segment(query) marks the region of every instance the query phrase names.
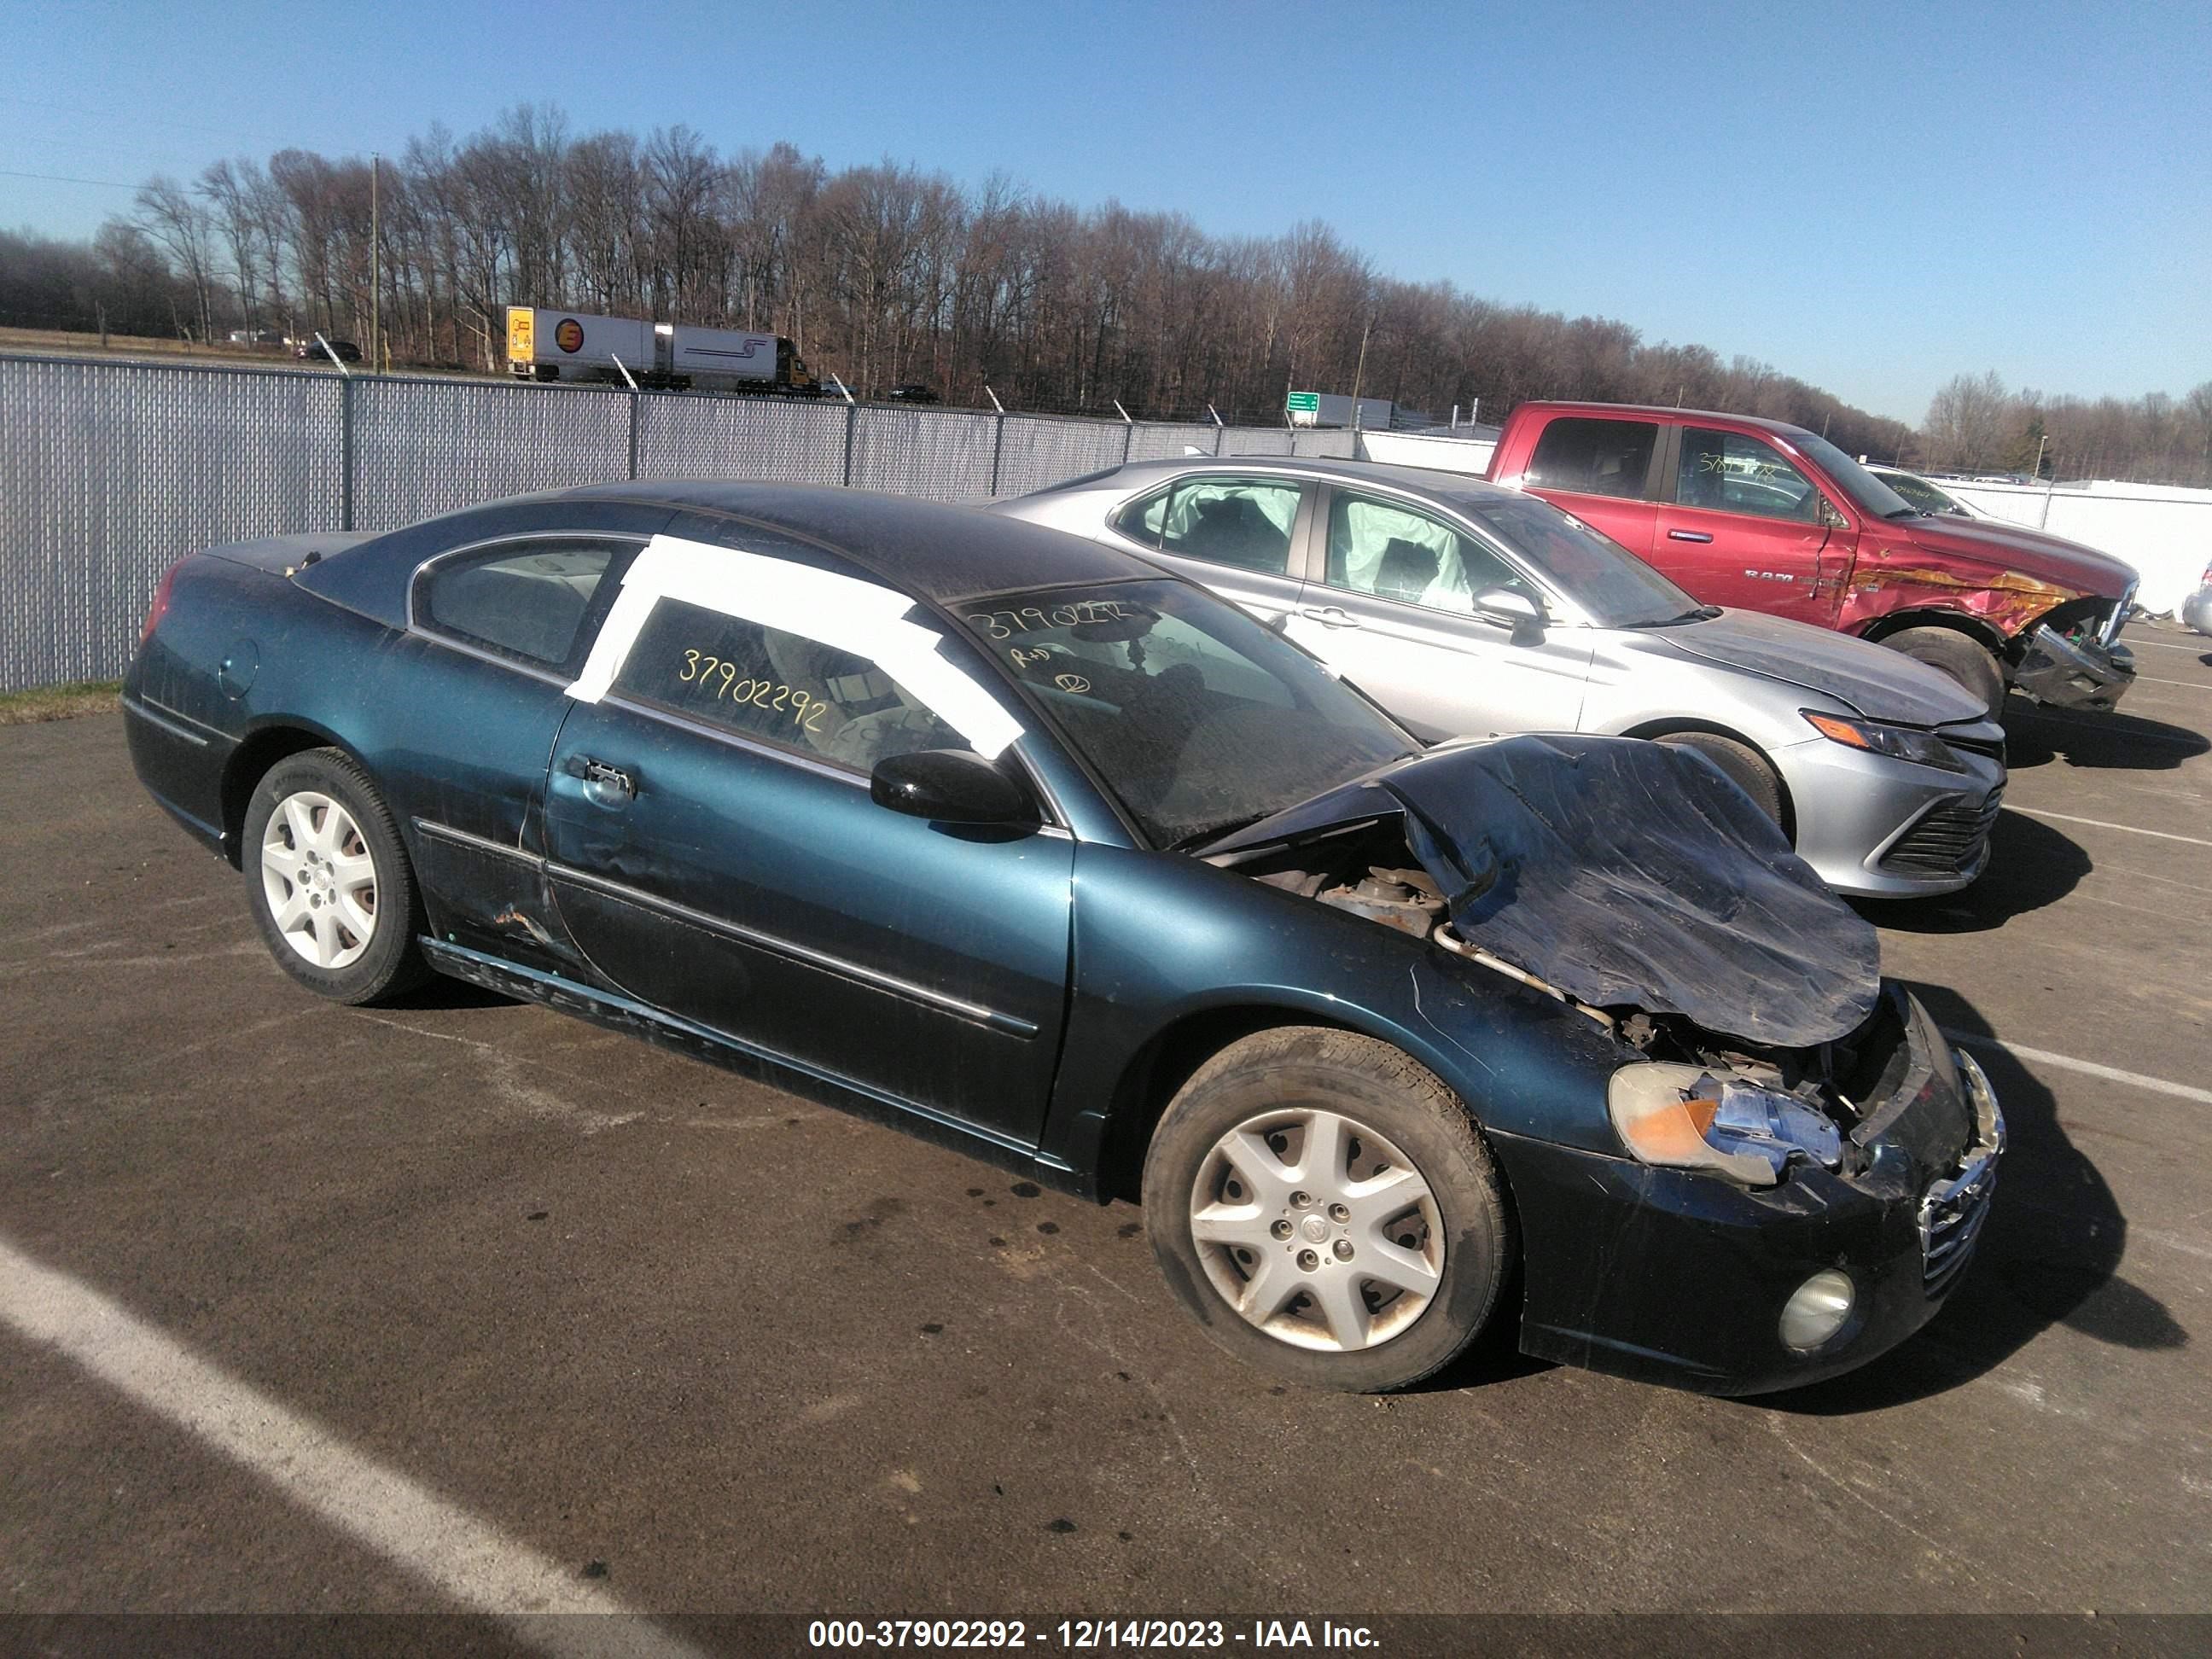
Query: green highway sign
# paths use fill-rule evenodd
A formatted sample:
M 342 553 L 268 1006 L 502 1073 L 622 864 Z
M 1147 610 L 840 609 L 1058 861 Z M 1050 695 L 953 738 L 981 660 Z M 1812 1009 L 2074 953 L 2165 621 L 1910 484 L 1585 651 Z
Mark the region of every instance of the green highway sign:
M 1302 412 L 1317 414 L 1319 406 L 1319 393 L 1312 392 L 1291 392 L 1286 397 L 1286 411 L 1293 413 Z

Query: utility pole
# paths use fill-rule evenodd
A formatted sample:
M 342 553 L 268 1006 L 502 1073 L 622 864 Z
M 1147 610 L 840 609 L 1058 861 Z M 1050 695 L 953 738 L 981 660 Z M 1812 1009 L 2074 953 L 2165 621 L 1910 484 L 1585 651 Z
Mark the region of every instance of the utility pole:
M 1352 428 L 1356 433 L 1361 427 L 1361 407 L 1359 400 L 1364 375 L 1364 365 L 1374 319 L 1371 313 L 1363 329 L 1363 335 L 1355 370 L 1355 378 L 1352 396 Z
M 369 361 L 372 373 L 380 372 L 380 255 L 379 209 L 379 179 L 380 173 L 380 156 L 372 152 L 372 322 Z

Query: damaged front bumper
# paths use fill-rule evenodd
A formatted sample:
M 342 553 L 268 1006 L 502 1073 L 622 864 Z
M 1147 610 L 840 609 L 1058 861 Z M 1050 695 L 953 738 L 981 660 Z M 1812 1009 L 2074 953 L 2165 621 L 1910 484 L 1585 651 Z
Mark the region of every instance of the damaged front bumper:
M 2111 710 L 2135 682 L 2137 669 L 2126 645 L 2063 636 L 2048 625 L 2039 625 L 2027 637 L 2026 652 L 2010 679 L 2011 687 L 2036 702 L 2051 707 Z
M 1890 1097 L 1871 1109 L 1850 1139 L 1863 1156 L 1857 1168 L 1838 1173 L 1802 1163 L 1770 1188 L 1491 1131 L 1516 1192 L 1550 1189 L 1570 1201 L 1521 1203 L 1527 1279 L 1520 1346 L 1536 1357 L 1705 1393 L 1741 1395 L 1802 1386 L 1859 1367 L 1912 1335 L 1935 1316 L 1963 1276 L 1985 1219 L 2005 1136 L 2002 1114 L 1978 1066 L 1954 1060 L 1923 1009 L 1905 1004 L 1905 1064 Z M 1850 1310 L 1826 1339 L 1801 1350 L 1786 1340 L 1784 1311 L 1814 1279 L 1839 1273 L 1850 1283 Z

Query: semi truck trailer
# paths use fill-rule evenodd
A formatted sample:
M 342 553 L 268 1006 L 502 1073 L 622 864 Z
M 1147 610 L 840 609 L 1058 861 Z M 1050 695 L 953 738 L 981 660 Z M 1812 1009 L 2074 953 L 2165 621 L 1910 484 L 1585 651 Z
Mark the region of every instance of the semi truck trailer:
M 540 307 L 509 307 L 507 313 L 507 359 L 510 374 L 523 379 L 624 384 L 627 380 L 653 389 L 727 391 L 817 395 L 822 389 L 787 338 L 771 334 L 605 316 Z

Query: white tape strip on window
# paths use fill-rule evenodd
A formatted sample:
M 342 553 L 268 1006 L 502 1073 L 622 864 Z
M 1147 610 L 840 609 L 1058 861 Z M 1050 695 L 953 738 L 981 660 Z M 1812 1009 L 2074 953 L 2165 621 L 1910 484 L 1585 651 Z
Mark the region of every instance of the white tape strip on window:
M 567 694 L 580 702 L 596 702 L 608 694 L 657 602 L 665 598 L 770 627 L 867 658 L 961 732 L 984 758 L 994 759 L 1023 734 L 1023 728 L 984 688 L 936 652 L 942 635 L 902 619 L 914 603 L 908 596 L 878 585 L 757 554 L 667 536 L 655 536 L 632 563 L 582 672 Z

